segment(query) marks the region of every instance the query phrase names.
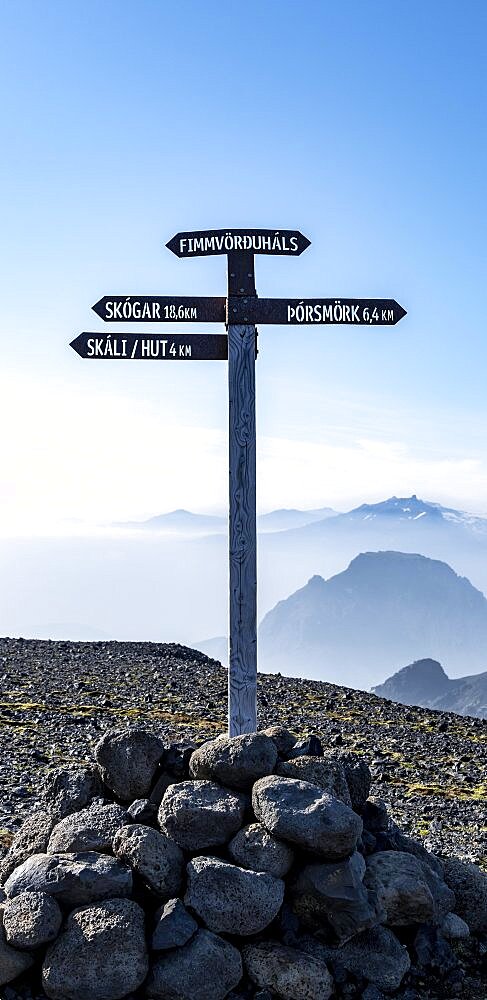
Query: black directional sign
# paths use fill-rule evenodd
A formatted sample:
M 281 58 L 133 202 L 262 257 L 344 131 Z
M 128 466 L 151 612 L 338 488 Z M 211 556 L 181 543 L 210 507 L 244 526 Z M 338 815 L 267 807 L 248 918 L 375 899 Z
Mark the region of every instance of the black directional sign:
M 228 360 L 228 339 L 226 335 L 208 335 L 200 334 L 176 335 L 167 333 L 163 336 L 158 334 L 114 334 L 83 332 L 69 345 L 83 358 L 98 358 L 144 360 Z
M 228 323 L 275 324 L 311 325 L 316 324 L 375 325 L 395 325 L 407 312 L 395 300 L 385 299 L 357 299 L 335 298 L 303 299 L 277 299 L 235 296 L 228 299 Z
M 139 296 L 133 295 L 115 296 L 103 296 L 92 308 L 104 321 L 119 322 L 213 322 L 225 323 L 226 318 L 226 299 L 222 297 L 157 296 L 151 295 Z
M 191 232 L 182 232 L 175 235 L 166 245 L 177 257 L 193 257 L 238 252 L 298 256 L 310 245 L 310 241 L 298 231 L 288 230 L 244 229 L 228 229 Z

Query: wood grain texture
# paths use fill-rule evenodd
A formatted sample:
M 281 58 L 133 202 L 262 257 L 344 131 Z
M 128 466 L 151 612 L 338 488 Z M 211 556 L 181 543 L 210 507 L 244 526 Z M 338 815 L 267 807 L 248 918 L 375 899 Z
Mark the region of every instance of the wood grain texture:
M 255 414 L 255 357 L 256 327 L 249 325 L 230 325 L 228 329 L 229 427 L 229 564 L 230 581 L 229 716 L 229 735 L 233 736 L 256 731 L 257 726 L 256 705 L 257 657 L 257 612 L 256 605 L 257 583 L 256 558 L 256 437 Z

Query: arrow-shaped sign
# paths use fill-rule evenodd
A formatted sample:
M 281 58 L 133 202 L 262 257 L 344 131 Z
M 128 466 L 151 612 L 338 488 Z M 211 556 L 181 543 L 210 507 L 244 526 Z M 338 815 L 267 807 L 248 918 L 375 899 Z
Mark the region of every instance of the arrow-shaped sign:
M 285 230 L 247 229 L 227 229 L 191 232 L 182 232 L 175 235 L 166 245 L 175 255 L 181 258 L 240 252 L 281 255 L 298 256 L 309 246 L 311 241 L 304 236 L 299 231 Z
M 228 324 L 283 324 L 304 325 L 311 324 L 382 325 L 394 325 L 406 315 L 406 311 L 395 300 L 385 299 L 347 299 L 343 298 L 295 299 L 277 299 L 235 296 L 228 299 Z
M 162 336 L 158 334 L 119 334 L 84 332 L 69 344 L 81 358 L 148 360 L 226 360 L 228 356 L 228 339 L 225 334 L 219 335 L 192 334 L 184 335 L 166 334 Z

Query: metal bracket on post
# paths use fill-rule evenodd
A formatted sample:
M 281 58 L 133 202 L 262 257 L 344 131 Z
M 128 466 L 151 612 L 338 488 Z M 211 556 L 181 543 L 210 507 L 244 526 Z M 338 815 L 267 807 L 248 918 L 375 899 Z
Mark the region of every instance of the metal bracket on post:
M 241 306 L 245 310 L 246 300 L 255 297 L 254 256 L 248 252 L 228 253 L 228 301 L 227 322 L 228 326 L 229 432 L 229 570 L 230 580 L 229 635 L 229 670 L 228 699 L 229 735 L 234 736 L 256 731 L 257 726 L 256 700 L 257 692 L 257 630 L 256 501 L 255 361 L 257 348 L 257 330 L 240 313 Z

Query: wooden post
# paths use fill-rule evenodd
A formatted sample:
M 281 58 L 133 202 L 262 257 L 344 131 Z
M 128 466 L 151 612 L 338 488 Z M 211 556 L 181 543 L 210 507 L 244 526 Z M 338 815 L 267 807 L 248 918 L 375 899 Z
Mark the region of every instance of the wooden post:
M 229 735 L 233 736 L 256 731 L 257 726 L 256 707 L 257 663 L 257 612 L 256 603 L 257 583 L 256 560 L 256 457 L 255 388 L 256 328 L 252 325 L 229 325 L 228 331 L 229 425 L 229 519 L 230 629 L 229 652 Z
M 257 612 L 256 603 L 257 581 L 256 556 L 256 462 L 255 383 L 256 331 L 254 325 L 233 323 L 229 314 L 228 321 L 229 437 L 229 664 L 228 689 L 228 735 L 233 736 L 255 731 L 257 727 L 256 698 L 257 666 Z M 230 252 L 228 256 L 228 296 L 241 298 L 243 306 L 247 299 L 256 295 L 253 254 L 248 252 Z

